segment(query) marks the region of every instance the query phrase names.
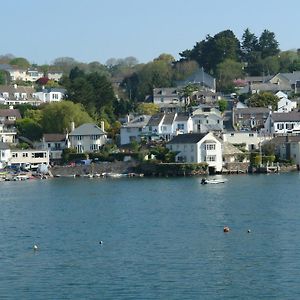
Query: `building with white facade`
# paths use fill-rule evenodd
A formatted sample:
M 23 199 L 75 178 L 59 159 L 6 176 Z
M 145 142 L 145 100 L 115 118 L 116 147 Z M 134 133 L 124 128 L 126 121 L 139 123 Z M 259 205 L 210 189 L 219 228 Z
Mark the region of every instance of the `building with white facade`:
M 40 147 L 42 149 L 47 150 L 49 151 L 50 159 L 51 162 L 57 162 L 61 160 L 62 158 L 62 154 L 64 149 L 69 148 L 69 144 L 68 135 L 66 134 L 43 134 L 42 141 Z
M 269 134 L 279 135 L 294 134 L 300 134 L 300 112 L 292 111 L 293 112 L 283 113 L 270 113 L 265 123 L 265 126 L 264 131 Z
M 8 160 L 7 164 L 10 165 L 21 166 L 27 164 L 25 165 L 30 165 L 30 168 L 34 169 L 38 168 L 39 165 L 44 164 L 48 166 L 49 164 L 49 151 L 47 150 L 24 149 L 20 150 L 21 149 L 12 149 L 14 150 L 10 150 L 11 154 L 10 158 Z
M 8 144 L 0 141 L 0 169 L 5 167 L 11 156 L 10 148 Z
M 192 133 L 188 134 L 183 134 L 176 136 L 170 141 L 169 141 L 166 146 L 171 151 L 177 153 L 175 158 L 176 162 L 189 163 L 207 163 L 210 170 L 210 172 L 221 172 L 223 163 L 222 154 L 222 141 L 220 140 L 211 133 L 203 134 L 205 133 Z
M 145 128 L 144 133 L 150 140 L 155 138 L 164 140 L 168 141 L 174 136 L 180 134 L 189 133 L 193 131 L 193 125 L 192 120 L 189 114 L 183 113 L 159 113 L 161 114 L 156 114 L 151 117 L 148 123 Z
M 141 115 L 136 117 L 132 120 L 122 125 L 120 129 L 120 144 L 122 145 L 129 144 L 134 141 L 140 142 L 142 137 L 145 132 L 146 125 L 147 125 L 151 117 L 152 116 L 146 115 Z
M 71 131 L 70 135 L 69 133 L 70 147 L 71 147 L 76 149 L 77 153 L 92 152 L 96 152 L 100 150 L 103 145 L 107 143 L 107 136 L 104 130 L 104 122 L 101 123 L 101 128 L 95 124 L 91 123 L 85 123 Z
M 43 103 L 59 102 L 60 101 L 64 98 L 66 91 L 65 89 L 59 88 L 51 88 L 47 89 L 44 89 L 38 92 L 36 92 L 32 95 L 37 99 L 38 99 Z

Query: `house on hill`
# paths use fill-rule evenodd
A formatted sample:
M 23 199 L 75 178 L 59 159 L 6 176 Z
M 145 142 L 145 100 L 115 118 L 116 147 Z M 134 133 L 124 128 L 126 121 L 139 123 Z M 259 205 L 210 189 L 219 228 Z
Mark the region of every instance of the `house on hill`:
M 216 79 L 207 73 L 205 72 L 203 68 L 199 68 L 197 71 L 183 81 L 178 81 L 177 83 L 177 87 L 184 87 L 188 85 L 193 85 L 199 87 L 199 89 L 209 90 L 215 93 L 216 91 Z

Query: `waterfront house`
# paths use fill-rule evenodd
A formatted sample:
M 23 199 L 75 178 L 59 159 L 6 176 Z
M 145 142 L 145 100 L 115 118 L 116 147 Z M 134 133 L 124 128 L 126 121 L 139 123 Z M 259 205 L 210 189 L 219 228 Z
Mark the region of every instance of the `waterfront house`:
M 299 169 L 300 163 L 300 136 L 298 135 L 286 135 L 284 136 L 277 136 L 268 142 L 274 146 L 275 153 L 280 159 L 285 160 L 290 160 L 297 165 Z
M 288 134 L 299 134 L 300 132 L 300 112 L 294 111 L 290 111 L 292 112 L 279 113 L 273 112 L 275 113 L 270 113 L 265 123 L 265 129 L 264 129 L 266 133 L 277 135 Z
M 26 149 L 14 149 L 9 151 L 12 153 L 8 160 L 7 164 L 13 166 L 17 166 L 22 167 L 20 166 L 26 165 L 30 167 L 28 168 L 34 169 L 38 168 L 39 165 L 43 164 L 48 166 L 49 164 L 49 152 L 48 150 Z
M 104 130 L 104 122 L 101 122 L 101 128 L 95 124 L 91 123 L 85 123 L 78 127 L 73 129 L 69 135 L 70 147 L 75 148 L 77 153 L 92 152 L 98 152 L 107 141 L 107 136 Z
M 260 146 L 265 142 L 273 138 L 269 135 L 264 135 L 257 132 L 254 132 L 240 131 L 239 132 L 235 131 L 233 132 L 231 132 L 223 133 L 222 137 L 224 142 L 229 142 L 229 143 L 234 145 L 238 145 L 248 151 L 258 150 Z
M 0 141 L 0 169 L 5 167 L 7 164 L 11 155 L 10 148 L 8 143 L 5 143 Z
M 55 163 L 60 161 L 62 157 L 62 153 L 64 149 L 69 148 L 69 144 L 68 135 L 66 134 L 43 134 L 41 145 L 41 149 L 47 150 L 49 151 L 50 161 Z
M 176 162 L 187 163 L 207 163 L 209 168 L 210 172 L 221 172 L 222 168 L 222 141 L 211 133 L 191 133 L 187 134 L 182 134 L 175 136 L 172 140 L 167 143 L 166 147 L 170 150 L 176 153 L 175 158 Z

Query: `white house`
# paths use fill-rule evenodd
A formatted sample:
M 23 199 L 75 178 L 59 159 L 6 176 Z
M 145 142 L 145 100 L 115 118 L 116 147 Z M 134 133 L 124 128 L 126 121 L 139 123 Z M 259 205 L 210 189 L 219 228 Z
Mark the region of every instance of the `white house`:
M 18 150 L 14 149 L 16 150 L 11 150 L 11 156 L 8 161 L 8 165 L 16 165 L 20 166 L 23 164 L 29 164 L 32 168 L 36 168 L 40 165 L 42 164 L 49 165 L 49 152 L 48 150 L 44 150 L 26 149 Z
M 172 140 L 167 143 L 166 147 L 173 152 L 177 153 L 175 158 L 176 162 L 197 163 L 201 163 L 206 162 L 208 165 L 211 172 L 220 172 L 222 169 L 222 141 L 217 138 L 211 133 L 192 133 L 188 134 L 183 134 L 175 136 Z
M 162 113 L 151 116 L 150 120 L 145 128 L 145 135 L 149 136 L 149 138 L 155 138 L 163 139 L 167 141 L 171 139 L 174 136 L 178 134 L 189 133 L 193 131 L 192 121 L 191 117 L 185 113 Z
M 265 123 L 265 127 L 264 130 L 266 133 L 278 135 L 279 134 L 299 134 L 300 132 L 300 112 L 292 111 L 293 112 L 281 113 L 270 113 Z
M 141 115 L 136 117 L 132 120 L 122 125 L 120 129 L 120 144 L 123 145 L 128 144 L 134 141 L 140 142 L 141 141 L 141 137 L 145 131 L 145 128 L 147 124 L 151 117 L 152 116 L 146 115 Z
M 269 140 L 272 138 L 270 135 L 263 135 L 256 132 L 239 132 L 235 131 L 233 132 L 223 133 L 223 141 L 235 145 L 239 145 L 244 144 L 246 150 L 251 151 L 257 149 L 259 149 L 260 145 Z
M 53 80 L 57 82 L 62 78 L 63 74 L 63 72 L 60 72 L 56 71 L 58 72 L 53 71 L 49 71 L 47 74 L 47 76 L 49 80 Z
M 61 101 L 64 97 L 66 90 L 61 88 L 50 88 L 48 89 L 44 89 L 41 91 L 34 93 L 33 96 L 38 99 L 44 103 L 46 102 L 48 103 L 53 102 L 57 102 Z
M 62 156 L 62 153 L 64 149 L 69 148 L 69 144 L 68 135 L 66 134 L 43 134 L 43 136 L 41 144 L 41 148 L 49 151 L 50 159 L 53 162 L 61 160 Z
M 192 113 L 193 131 L 195 133 L 206 133 L 211 131 L 222 132 L 223 130 L 223 118 L 219 110 L 215 108 L 211 107 L 202 107 L 197 109 Z
M 11 156 L 11 152 L 8 144 L 3 142 L 0 142 L 0 169 L 4 167 L 5 167 L 9 160 Z
M 70 134 L 69 133 L 70 145 L 71 147 L 76 149 L 77 153 L 91 152 L 95 152 L 100 150 L 103 145 L 107 143 L 107 136 L 104 130 L 104 122 L 101 122 L 101 128 L 94 124 L 90 123 L 86 123 L 72 130 Z
M 281 113 L 286 112 L 290 112 L 295 109 L 297 108 L 297 103 L 296 101 L 292 101 L 290 100 L 286 97 L 281 97 L 278 102 L 277 105 L 277 112 Z

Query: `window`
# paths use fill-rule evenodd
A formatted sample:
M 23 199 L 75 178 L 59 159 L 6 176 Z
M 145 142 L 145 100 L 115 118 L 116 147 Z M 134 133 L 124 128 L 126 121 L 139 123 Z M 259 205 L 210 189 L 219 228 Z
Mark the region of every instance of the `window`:
M 234 136 L 234 133 L 229 134 L 232 136 Z
M 216 149 L 216 145 L 214 144 L 206 144 L 205 146 L 205 150 L 215 150 Z
M 214 155 L 210 155 L 206 156 L 206 161 L 208 162 L 212 162 L 216 161 L 216 156 Z
M 46 153 L 44 152 L 34 152 L 36 153 L 32 153 L 32 158 L 42 158 L 46 157 Z
M 294 124 L 292 123 L 287 123 L 286 126 L 287 131 L 288 130 L 292 130 L 294 128 Z
M 61 144 L 59 143 L 55 143 L 55 149 L 61 149 Z
M 19 157 L 18 156 L 18 153 L 12 153 L 12 157 L 15 158 Z
M 194 152 L 194 145 L 191 145 L 191 152 Z
M 97 140 L 99 137 L 99 135 L 92 135 L 91 138 L 93 140 Z
M 23 153 L 22 156 L 24 157 L 28 157 L 28 153 Z
M 249 133 L 249 137 L 253 137 L 255 135 L 253 133 Z
M 278 123 L 277 126 L 278 131 L 279 130 L 283 130 L 284 128 L 284 124 L 282 123 Z
M 82 140 L 82 136 L 80 135 L 78 135 L 77 138 L 77 140 Z
M 48 148 L 51 148 L 51 143 L 48 143 Z
M 177 129 L 180 130 L 184 130 L 184 124 L 177 124 Z

